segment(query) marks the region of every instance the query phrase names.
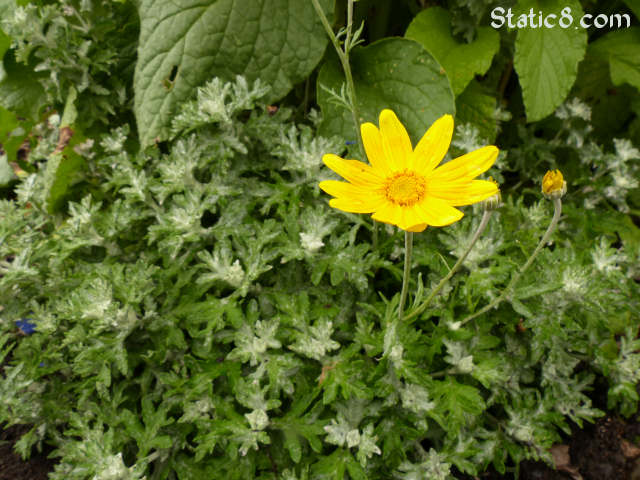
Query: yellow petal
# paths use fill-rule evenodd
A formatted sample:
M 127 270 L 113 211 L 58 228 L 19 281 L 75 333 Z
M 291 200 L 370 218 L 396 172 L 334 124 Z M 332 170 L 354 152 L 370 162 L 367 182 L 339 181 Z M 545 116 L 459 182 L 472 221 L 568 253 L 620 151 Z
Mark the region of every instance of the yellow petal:
M 371 166 L 356 160 L 346 160 L 334 154 L 327 154 L 322 157 L 325 165 L 341 176 L 355 185 L 367 186 L 375 188 L 379 187 L 383 180 L 374 170 Z
M 555 194 L 559 194 L 560 198 L 566 191 L 566 182 L 564 181 L 563 174 L 557 169 L 553 171 L 547 171 L 543 178 L 542 185 L 542 192 L 546 195 Z
M 420 232 L 424 231 L 427 227 L 427 224 L 425 223 L 420 223 L 422 224 L 415 225 L 411 227 L 406 229 L 407 231 L 412 232 Z
M 357 199 L 371 197 L 373 192 L 368 188 L 356 185 L 350 183 L 332 180 L 326 180 L 328 181 L 323 181 L 318 184 L 320 189 L 329 194 L 335 197 L 343 198 L 344 197 Z
M 424 230 L 427 225 L 420 219 L 419 212 L 413 207 L 403 207 L 390 202 L 386 202 L 378 208 L 372 216 L 373 219 L 377 221 L 394 225 L 406 231 L 419 232 Z
M 466 181 L 460 182 L 433 182 L 429 187 L 429 194 L 446 201 L 449 205 L 456 206 L 468 205 L 479 202 L 499 192 L 499 188 L 495 182 L 482 180 L 474 180 L 470 182 Z
M 367 157 L 370 163 L 373 167 L 384 175 L 390 174 L 391 170 L 387 164 L 382 144 L 382 138 L 379 130 L 374 124 L 370 123 L 361 124 L 361 133 L 364 146 Z
M 426 199 L 414 206 L 418 211 L 423 222 L 433 226 L 445 226 L 453 223 L 461 219 L 464 215 L 461 211 L 451 206 L 445 201 L 441 199 L 433 197 L 427 197 Z
M 370 213 L 376 210 L 379 204 L 372 201 L 351 199 L 352 198 L 334 198 L 330 200 L 329 205 L 334 208 L 344 211 L 352 213 Z
M 413 168 L 420 172 L 427 174 L 431 172 L 442 160 L 448 151 L 451 141 L 454 127 L 453 117 L 450 115 L 444 115 L 434 122 L 416 146 L 414 153 L 414 163 Z
M 398 225 L 400 218 L 400 206 L 390 202 L 385 202 L 380 208 L 376 210 L 372 217 L 373 219 L 377 221 L 394 225 Z
M 409 166 L 409 158 L 412 154 L 412 145 L 408 133 L 393 111 L 386 109 L 381 112 L 379 119 L 380 127 L 380 131 L 382 138 L 382 144 L 387 162 L 391 169 L 397 171 L 403 170 Z
M 413 229 L 418 225 L 424 225 L 425 223 L 418 208 L 412 206 L 410 207 L 402 207 L 399 212 L 399 221 L 397 225 L 402 229 L 408 231 L 414 231 Z
M 494 146 L 488 146 L 479 149 L 457 158 L 435 169 L 430 176 L 430 181 L 440 181 L 471 180 L 491 167 L 494 163 L 498 155 L 498 149 Z

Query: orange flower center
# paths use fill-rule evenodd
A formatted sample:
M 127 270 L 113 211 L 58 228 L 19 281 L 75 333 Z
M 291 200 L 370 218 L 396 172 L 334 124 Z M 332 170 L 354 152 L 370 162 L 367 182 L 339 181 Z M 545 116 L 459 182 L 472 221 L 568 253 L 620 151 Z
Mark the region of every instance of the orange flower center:
M 424 197 L 426 190 L 426 182 L 423 176 L 411 171 L 405 170 L 395 174 L 386 180 L 383 188 L 386 198 L 393 203 L 402 206 L 411 206 L 418 202 Z

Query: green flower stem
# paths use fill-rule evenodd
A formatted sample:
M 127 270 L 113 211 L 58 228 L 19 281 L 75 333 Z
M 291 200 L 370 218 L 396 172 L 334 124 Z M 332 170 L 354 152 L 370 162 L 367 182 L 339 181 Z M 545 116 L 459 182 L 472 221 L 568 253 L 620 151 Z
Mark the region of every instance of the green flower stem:
M 541 250 L 548 242 L 557 225 L 561 215 L 562 209 L 561 197 L 557 198 L 553 198 L 554 214 L 550 224 L 542 238 L 534 251 L 527 261 L 513 277 L 507 286 L 497 298 L 477 312 L 465 318 L 461 323 L 462 326 L 475 318 L 498 306 L 503 301 L 508 298 L 516 284 L 533 262 Z
M 378 222 L 375 220 L 373 220 L 373 230 L 372 247 L 374 251 L 377 250 L 378 240 Z
M 345 76 L 349 97 L 350 107 L 360 153 L 362 159 L 366 158 L 365 152 L 360 130 L 359 111 L 354 83 L 349 60 L 349 53 L 351 48 L 353 15 L 353 6 L 354 0 L 348 0 L 347 5 L 347 19 L 346 32 L 343 49 L 319 3 L 318 0 L 312 0 L 313 5 L 339 57 Z M 377 250 L 378 238 L 378 222 L 373 220 L 373 250 Z
M 403 281 L 400 300 L 399 309 L 399 320 L 402 320 L 404 307 L 408 291 L 408 286 L 410 278 L 411 261 L 413 245 L 413 232 L 405 231 L 405 257 L 404 262 Z
M 349 52 L 351 40 L 353 8 L 353 0 L 348 0 L 348 11 L 347 15 L 346 36 L 344 42 L 344 49 L 342 48 L 338 39 L 334 33 L 323 10 L 317 0 L 311 0 L 316 11 L 338 55 L 344 71 L 349 94 L 350 108 L 356 132 L 357 140 L 362 158 L 364 158 L 364 148 L 359 127 L 359 111 L 357 104 L 355 87 L 349 61 Z
M 344 51 L 348 54 L 351 48 L 350 42 L 351 40 L 352 27 L 353 11 L 353 6 L 354 0 L 348 0 L 347 5 L 347 17 L 346 34 L 345 38 Z
M 457 261 L 449 272 L 431 292 L 425 301 L 418 307 L 406 316 L 403 320 L 408 320 L 422 313 L 427 307 L 433 299 L 461 266 L 477 241 L 485 229 L 493 212 L 490 210 L 485 210 L 479 226 L 474 233 L 472 238 L 467 248 L 461 257 Z

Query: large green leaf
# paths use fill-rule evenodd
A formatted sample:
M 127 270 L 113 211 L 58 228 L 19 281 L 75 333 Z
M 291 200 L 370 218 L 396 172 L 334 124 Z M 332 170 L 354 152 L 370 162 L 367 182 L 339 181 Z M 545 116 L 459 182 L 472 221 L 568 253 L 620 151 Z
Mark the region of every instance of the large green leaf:
M 9 184 L 10 181 L 16 178 L 15 174 L 12 168 L 9 164 L 7 160 L 7 155 L 0 155 L 0 187 L 3 187 Z
M 18 119 L 14 113 L 0 106 L 0 144 L 4 145 L 7 141 L 11 135 L 12 131 L 19 125 Z
M 491 27 L 479 27 L 474 41 L 470 43 L 458 42 L 451 34 L 451 14 L 446 10 L 439 7 L 433 7 L 422 11 L 413 19 L 406 32 L 405 37 L 419 42 L 432 54 L 445 70 L 451 82 L 453 91 L 456 96 L 463 92 L 466 87 L 476 74 L 483 75 L 490 67 L 494 56 L 499 49 L 500 43 L 499 33 Z
M 46 166 L 44 187 L 46 191 L 47 210 L 51 213 L 59 211 L 62 209 L 71 192 L 73 185 L 83 178 L 83 170 L 86 164 L 85 159 L 76 152 L 73 147 L 83 141 L 86 138 L 78 132 L 72 136 L 68 145 L 60 152 L 52 153 L 49 157 Z
M 497 123 L 495 118 L 496 104 L 496 99 L 492 96 L 483 90 L 482 86 L 475 79 L 467 87 L 462 94 L 456 98 L 456 122 L 460 124 L 465 123 L 470 123 L 478 128 L 480 138 L 490 143 L 494 142 L 497 135 Z
M 448 79 L 435 59 L 418 42 L 400 38 L 388 38 L 376 42 L 368 46 L 354 49 L 351 55 L 351 64 L 360 114 L 359 123 L 370 122 L 377 124 L 380 111 L 386 108 L 393 109 L 407 129 L 415 144 L 434 121 L 444 114 L 455 112 L 454 98 Z M 338 135 L 348 140 L 356 140 L 356 133 L 351 113 L 341 106 L 333 102 L 331 95 L 326 92 L 325 87 L 339 93 L 345 80 L 339 62 L 335 60 L 324 64 L 318 76 L 318 101 L 322 110 L 324 119 L 319 132 L 324 135 Z
M 579 63 L 585 55 L 587 40 L 586 30 L 577 26 L 583 13 L 580 3 L 574 0 L 526 0 L 519 3 L 517 12 L 542 12 L 543 18 L 551 14 L 556 15 L 555 26 L 551 28 L 533 28 L 529 26 L 519 29 L 517 34 L 514 64 L 522 89 L 524 104 L 528 121 L 537 121 L 552 113 L 565 99 L 576 79 Z M 561 11 L 568 7 L 572 10 L 573 23 L 568 29 L 560 26 Z M 534 22 L 539 20 L 535 15 Z
M 624 0 L 624 1 L 631 10 L 636 16 L 639 20 L 640 18 L 640 0 Z
M 11 44 L 11 40 L 0 28 L 0 81 L 4 80 L 6 74 L 2 60 L 6 52 L 9 48 Z
M 609 66 L 611 78 L 614 85 L 620 85 L 626 83 L 636 87 L 640 90 L 640 27 L 633 27 L 626 29 L 616 30 L 608 33 L 594 42 L 589 47 L 589 54 L 597 58 L 609 61 Z
M 6 74 L 0 83 L 0 106 L 1 106 L 29 120 L 36 120 L 40 109 L 45 104 L 46 100 L 44 90 L 38 79 L 42 74 L 36 73 L 28 66 L 16 62 L 10 51 L 5 56 L 3 62 Z
M 29 132 L 30 125 L 26 123 L 21 124 L 14 113 L 0 106 L 0 144 L 4 153 L 0 162 L 0 185 L 6 184 L 8 180 L 13 178 L 13 171 L 7 170 L 6 166 L 8 166 L 7 161 L 17 161 L 17 152 Z
M 139 7 L 141 30 L 134 84 L 135 98 L 135 112 L 142 146 L 146 146 L 168 137 L 168 128 L 178 105 L 191 98 L 198 87 L 213 77 L 231 80 L 237 75 L 243 75 L 250 81 L 260 79 L 271 87 L 269 101 L 278 100 L 288 93 L 295 83 L 302 81 L 320 61 L 326 46 L 327 38 L 311 2 L 295 0 L 206 0 L 141 0 Z M 321 0 L 324 10 L 330 13 L 334 3 L 329 0 Z
M 588 45 L 586 57 L 579 67 L 574 93 L 589 103 L 592 111 L 591 120 L 595 130 L 594 134 L 598 136 L 601 141 L 610 141 L 611 136 L 620 135 L 621 130 L 626 130 L 626 126 L 629 119 L 633 115 L 631 101 L 637 94 L 636 90 L 627 83 L 639 88 L 637 81 L 640 70 L 633 70 L 634 56 L 630 55 L 625 56 L 624 52 L 638 47 L 638 40 L 633 41 L 640 31 L 636 26 L 626 30 L 612 31 Z

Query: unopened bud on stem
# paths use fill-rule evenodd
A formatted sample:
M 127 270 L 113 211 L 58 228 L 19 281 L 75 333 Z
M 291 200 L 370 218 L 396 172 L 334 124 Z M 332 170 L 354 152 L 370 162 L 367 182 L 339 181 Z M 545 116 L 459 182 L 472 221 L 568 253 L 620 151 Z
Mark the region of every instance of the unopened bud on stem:
M 567 189 L 566 181 L 564 181 L 562 173 L 558 169 L 551 171 L 547 171 L 542 180 L 542 192 L 548 199 L 561 198 L 566 193 Z
M 483 207 L 485 211 L 493 211 L 499 208 L 502 204 L 500 191 L 498 190 L 496 194 L 486 199 L 482 203 Z M 498 185 L 496 181 L 491 177 L 489 177 L 489 181 L 493 182 L 498 188 Z

